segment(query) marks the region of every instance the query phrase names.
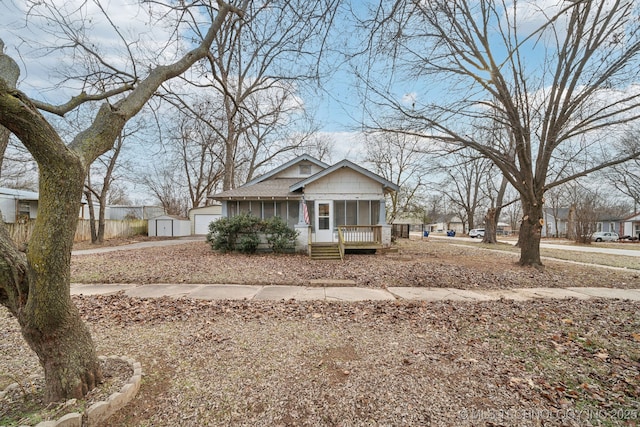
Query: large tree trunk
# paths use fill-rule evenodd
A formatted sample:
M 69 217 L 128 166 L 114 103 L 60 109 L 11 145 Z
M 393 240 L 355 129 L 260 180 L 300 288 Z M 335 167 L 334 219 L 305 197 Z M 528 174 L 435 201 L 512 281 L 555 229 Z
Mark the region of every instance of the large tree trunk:
M 482 242 L 485 243 L 493 244 L 497 243 L 497 236 L 496 238 L 497 230 L 497 222 L 496 215 L 497 209 L 493 207 L 490 208 L 489 207 L 485 216 L 485 231 Z
M 45 373 L 45 396 L 48 401 L 56 401 L 73 397 L 80 398 L 96 386 L 101 379 L 100 367 L 94 344 L 89 331 L 82 321 L 70 298 L 70 265 L 71 251 L 78 218 L 84 172 L 79 158 L 69 151 L 55 167 L 41 167 L 38 217 L 24 257 L 5 249 L 3 259 L 6 267 L 10 258 L 21 264 L 25 274 L 18 280 L 14 278 L 8 288 L 16 290 L 20 295 L 7 305 L 16 317 L 21 327 L 22 334 L 29 345 L 37 354 Z M 8 233 L 4 232 L 1 237 L 3 247 L 12 247 Z M 61 173 L 65 174 L 67 179 L 61 179 Z
M 16 136 L 33 156 L 40 169 L 38 214 L 33 233 L 24 252 L 19 251 L 4 227 L 0 225 L 0 303 L 8 308 L 17 318 L 24 336 L 30 346 L 37 354 L 45 372 L 46 382 L 45 391 L 47 400 L 52 401 L 82 396 L 99 382 L 101 377 L 100 367 L 90 333 L 72 302 L 70 294 L 70 264 L 72 247 L 88 165 L 111 148 L 128 120 L 139 112 L 162 83 L 181 74 L 207 55 L 214 36 L 232 9 L 241 16 L 246 5 L 244 0 L 240 9 L 218 1 L 219 11 L 201 43 L 172 64 L 153 68 L 145 79 L 139 81 L 127 96 L 114 103 L 106 102 L 99 109 L 91 125 L 79 134 L 67 145 L 30 99 L 14 87 L 6 76 L 6 67 L 0 67 L 0 122 Z M 73 98 L 82 104 L 83 96 Z
M 524 214 L 520 229 L 519 241 L 519 246 L 521 250 L 521 256 L 519 262 L 520 265 L 527 266 L 542 267 L 540 255 L 540 243 L 543 224 L 542 203 L 537 203 L 522 199 L 522 206 Z

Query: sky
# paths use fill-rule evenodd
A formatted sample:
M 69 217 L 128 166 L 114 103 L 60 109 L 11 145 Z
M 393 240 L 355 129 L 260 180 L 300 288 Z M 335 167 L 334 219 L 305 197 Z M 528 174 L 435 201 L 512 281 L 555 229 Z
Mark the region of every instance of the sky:
M 5 51 L 17 61 L 22 71 L 19 88 L 35 99 L 60 104 L 79 92 L 79 86 L 69 82 L 53 87 L 51 83 L 60 79 L 56 72 L 60 65 L 72 65 L 74 58 L 61 51 L 48 51 L 44 49 L 31 49 L 29 40 L 44 41 L 51 45 L 59 44 L 54 34 L 37 29 L 47 28 L 47 22 L 40 20 L 39 25 L 25 27 L 26 0 L 0 0 L 0 36 L 5 44 Z M 366 119 L 361 103 L 361 87 L 352 70 L 339 53 L 324 59 L 341 65 L 323 84 L 323 90 L 300 95 L 304 103 L 313 109 L 315 117 L 322 125 L 321 132 L 335 141 L 331 160 L 335 162 L 345 158 L 358 162 L 364 158 L 363 138 L 359 130 Z M 88 12 L 97 14 L 84 16 L 90 28 L 90 43 L 113 58 L 126 57 L 127 53 L 118 42 L 119 36 L 139 40 L 141 48 L 130 53 L 144 64 L 144 59 L 151 52 L 154 57 L 149 59 L 149 63 L 157 58 L 171 58 L 172 49 L 161 49 L 170 33 L 168 28 L 153 24 L 144 7 L 140 10 L 137 0 L 111 0 L 100 2 L 118 29 L 119 34 L 100 18 L 99 10 L 92 1 L 88 1 Z M 432 99 L 425 99 L 425 93 L 430 92 L 432 96 L 446 96 L 438 92 L 432 81 L 422 82 L 406 80 L 395 82 L 389 91 L 401 102 L 408 104 L 416 101 L 426 103 Z M 533 13 L 542 9 L 550 13 L 562 1 L 556 0 L 521 0 L 518 16 L 532 28 L 538 26 L 541 15 Z M 356 30 L 343 22 L 338 22 L 332 35 L 331 44 L 337 50 L 361 47 Z M 80 0 L 56 0 L 56 8 L 51 11 L 63 14 L 78 4 Z M 354 1 L 355 13 L 363 15 L 367 5 L 375 0 Z M 375 70 L 381 82 L 389 77 L 384 67 Z M 38 25 L 38 16 L 32 16 L 29 21 Z M 131 65 L 123 63 L 125 69 Z M 115 51 L 110 49 L 117 44 Z

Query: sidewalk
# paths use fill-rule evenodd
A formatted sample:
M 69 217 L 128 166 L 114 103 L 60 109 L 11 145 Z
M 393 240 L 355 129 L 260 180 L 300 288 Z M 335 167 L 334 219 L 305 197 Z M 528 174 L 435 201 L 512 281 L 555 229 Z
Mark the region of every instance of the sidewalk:
M 575 298 L 579 299 L 604 298 L 640 301 L 640 289 L 590 288 L 571 287 L 567 288 L 519 288 L 507 290 L 470 290 L 446 288 L 391 287 L 386 289 L 374 289 L 349 286 L 256 286 L 215 284 L 210 285 L 190 284 L 150 284 L 146 285 L 124 284 L 71 284 L 71 295 L 109 295 L 122 291 L 129 297 L 150 298 L 166 296 L 176 298 L 182 297 L 209 300 L 292 300 L 302 301 L 317 300 L 351 302 L 362 301 L 406 300 L 411 301 L 489 301 L 503 299 L 521 301 L 546 298 L 556 299 Z

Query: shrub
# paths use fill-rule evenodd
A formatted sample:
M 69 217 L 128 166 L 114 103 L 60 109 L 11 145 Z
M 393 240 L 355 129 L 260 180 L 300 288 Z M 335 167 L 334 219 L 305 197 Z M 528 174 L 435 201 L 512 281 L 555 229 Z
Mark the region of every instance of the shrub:
M 278 253 L 289 251 L 295 248 L 295 243 L 298 233 L 287 227 L 286 222 L 279 217 L 273 217 L 267 220 L 263 221 L 249 213 L 245 213 L 229 218 L 222 218 L 209 224 L 207 241 L 214 250 L 225 252 L 237 251 L 245 253 L 255 253 L 260 242 L 259 233 L 264 232 L 270 249 Z
M 262 227 L 260 219 L 250 213 L 245 213 L 229 218 L 222 218 L 209 224 L 207 239 L 213 249 L 225 252 L 237 250 L 244 252 L 255 252 L 259 242 L 258 233 Z
M 299 233 L 289 228 L 284 220 L 279 217 L 273 217 L 264 221 L 264 230 L 269 247 L 276 253 L 281 253 L 293 250 L 295 247 L 295 241 Z

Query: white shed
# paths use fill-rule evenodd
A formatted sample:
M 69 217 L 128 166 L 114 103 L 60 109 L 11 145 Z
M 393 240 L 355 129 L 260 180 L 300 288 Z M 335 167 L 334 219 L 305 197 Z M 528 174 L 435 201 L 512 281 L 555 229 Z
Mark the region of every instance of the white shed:
M 213 221 L 215 221 L 222 217 L 222 206 L 220 202 L 215 204 L 203 207 L 194 208 L 189 211 L 189 216 L 191 224 L 191 234 L 196 235 L 206 235 L 209 231 L 209 224 Z
M 189 220 L 173 216 L 166 215 L 162 215 L 148 220 L 148 236 L 171 237 L 188 236 L 190 235 L 191 223 Z

